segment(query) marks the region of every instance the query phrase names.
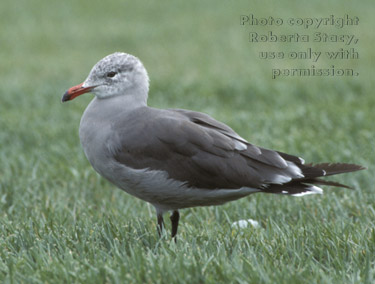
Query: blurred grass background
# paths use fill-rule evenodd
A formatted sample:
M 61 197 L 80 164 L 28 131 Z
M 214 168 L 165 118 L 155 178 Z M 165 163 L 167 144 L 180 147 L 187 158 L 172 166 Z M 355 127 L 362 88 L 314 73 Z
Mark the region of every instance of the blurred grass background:
M 0 280 L 7 283 L 204 283 L 371 283 L 375 280 L 374 179 L 373 175 L 375 119 L 374 74 L 374 4 L 370 1 L 192 1 L 83 1 L 3 0 L 0 9 Z M 59 100 L 66 89 L 83 81 L 91 68 L 98 60 L 115 51 L 124 51 L 135 55 L 142 60 L 151 78 L 149 105 L 162 108 L 177 107 L 205 112 L 230 125 L 242 136 L 255 144 L 302 156 L 309 162 L 334 161 L 359 163 L 368 167 L 367 171 L 333 178 L 356 187 L 355 191 L 344 190 L 326 191 L 326 195 L 301 198 L 293 198 L 258 194 L 224 206 L 183 210 L 178 244 L 171 243 L 168 237 L 158 240 L 153 208 L 115 188 L 96 174 L 87 161 L 80 146 L 78 135 L 79 120 L 92 95 L 87 95 L 63 105 Z M 249 44 L 248 39 L 249 26 L 239 26 L 239 15 L 252 13 L 262 17 L 318 17 L 351 15 L 360 16 L 360 26 L 340 30 L 325 28 L 325 32 L 354 34 L 359 37 L 360 60 L 333 61 L 336 66 L 351 66 L 359 71 L 360 77 L 302 77 L 271 79 L 271 68 L 311 66 L 311 62 L 263 61 L 257 58 L 259 50 L 305 49 L 310 46 L 335 49 L 342 46 L 335 44 L 320 45 L 310 44 Z M 263 228 L 240 231 L 231 228 L 231 222 L 248 218 L 258 220 Z M 298 29 L 284 28 L 257 28 L 255 31 L 293 33 Z M 324 67 L 333 63 L 326 61 L 314 65 Z

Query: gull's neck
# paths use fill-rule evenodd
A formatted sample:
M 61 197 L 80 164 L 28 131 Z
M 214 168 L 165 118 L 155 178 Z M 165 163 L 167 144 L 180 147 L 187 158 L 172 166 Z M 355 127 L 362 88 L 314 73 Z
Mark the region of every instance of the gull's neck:
M 114 111 L 117 109 L 130 109 L 128 110 L 134 109 L 140 107 L 147 106 L 147 95 L 143 96 L 138 94 L 137 95 L 133 95 L 123 94 L 125 95 L 120 95 L 104 98 L 95 97 L 93 100 L 95 103 L 101 105 L 98 107 L 103 108 L 108 108 Z
M 90 122 L 104 123 L 107 121 L 111 121 L 111 118 L 125 112 L 129 112 L 141 107 L 147 107 L 147 97 L 144 99 L 130 95 L 125 94 L 111 97 L 103 98 L 94 97 L 94 98 L 87 107 L 81 119 L 81 123 L 92 121 Z

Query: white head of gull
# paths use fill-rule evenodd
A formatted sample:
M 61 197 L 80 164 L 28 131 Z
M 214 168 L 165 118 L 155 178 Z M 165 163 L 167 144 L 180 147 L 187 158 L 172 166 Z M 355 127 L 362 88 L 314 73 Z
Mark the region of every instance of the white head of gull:
M 200 206 L 218 205 L 244 197 L 253 193 L 260 192 L 298 196 L 323 192 L 317 185 L 328 185 L 348 188 L 348 186 L 335 182 L 323 180 L 319 177 L 360 170 L 365 168 L 356 164 L 331 163 L 311 164 L 305 165 L 303 159 L 292 155 L 255 146 L 240 136 L 228 126 L 203 113 L 180 109 L 158 109 L 147 106 L 149 79 L 145 68 L 139 59 L 129 54 L 116 52 L 102 59 L 94 66 L 84 82 L 69 89 L 62 98 L 63 102 L 71 100 L 80 95 L 91 91 L 95 96 L 82 116 L 79 133 L 84 152 L 94 169 L 105 178 L 128 193 L 150 203 L 156 208 L 159 233 L 163 227 L 163 213 L 171 210 L 172 237 L 176 237 L 179 220 L 179 209 Z

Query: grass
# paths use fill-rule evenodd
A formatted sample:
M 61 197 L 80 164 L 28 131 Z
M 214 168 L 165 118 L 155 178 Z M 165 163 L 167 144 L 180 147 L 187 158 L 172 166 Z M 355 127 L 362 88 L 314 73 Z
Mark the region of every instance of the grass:
M 0 130 L 0 281 L 6 283 L 286 283 L 373 283 L 375 279 L 375 205 L 373 169 L 375 162 L 373 152 L 375 133 L 373 66 L 374 59 L 371 2 L 331 1 L 291 1 L 286 6 L 276 2 L 253 2 L 179 1 L 178 5 L 164 0 L 157 4 L 114 1 L 67 1 L 56 3 L 44 1 L 16 1 L 4 0 L 0 13 Z M 356 190 L 326 190 L 324 195 L 299 198 L 258 194 L 223 206 L 183 210 L 178 244 L 172 242 L 166 234 L 161 239 L 157 236 L 154 210 L 151 206 L 120 191 L 97 175 L 87 161 L 80 146 L 78 135 L 79 118 L 92 96 L 83 96 L 71 103 L 62 105 L 59 100 L 66 88 L 81 82 L 96 61 L 117 50 L 131 53 L 141 58 L 151 76 L 151 93 L 149 104 L 156 107 L 178 107 L 205 112 L 230 125 L 244 137 L 256 144 L 302 156 L 309 162 L 332 161 L 353 162 L 367 166 L 369 170 L 332 179 L 354 186 Z M 258 47 L 247 43 L 247 30 L 239 26 L 239 15 L 251 12 L 261 15 L 277 15 L 324 16 L 331 13 L 338 15 L 346 13 L 360 15 L 361 23 L 354 31 L 360 38 L 360 60 L 345 63 L 359 68 L 360 76 L 355 78 L 285 78 L 273 81 L 269 73 L 272 66 L 281 62 L 260 61 L 257 57 Z M 235 221 L 249 218 L 259 221 L 261 228 L 236 229 L 230 226 Z

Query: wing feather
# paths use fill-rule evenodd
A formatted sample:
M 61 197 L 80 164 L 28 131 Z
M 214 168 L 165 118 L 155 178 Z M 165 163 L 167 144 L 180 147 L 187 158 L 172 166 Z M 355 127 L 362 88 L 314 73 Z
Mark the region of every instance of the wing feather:
M 111 137 L 111 141 L 117 145 L 110 145 L 111 153 L 117 161 L 127 166 L 138 169 L 149 169 L 166 171 L 170 178 L 177 179 L 191 186 L 208 189 L 221 188 L 238 188 L 243 187 L 262 188 L 268 183 L 280 183 L 280 180 L 290 180 L 298 177 L 298 173 L 279 153 L 252 145 L 242 138 L 229 127 L 204 114 L 182 110 L 164 110 L 149 108 L 135 110 L 113 126 L 113 132 L 116 137 Z M 238 143 L 243 143 L 247 147 L 243 150 L 239 150 Z

